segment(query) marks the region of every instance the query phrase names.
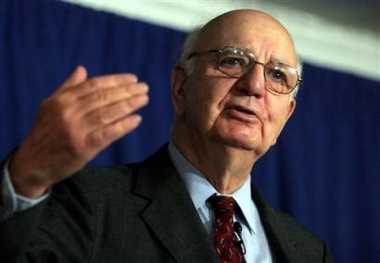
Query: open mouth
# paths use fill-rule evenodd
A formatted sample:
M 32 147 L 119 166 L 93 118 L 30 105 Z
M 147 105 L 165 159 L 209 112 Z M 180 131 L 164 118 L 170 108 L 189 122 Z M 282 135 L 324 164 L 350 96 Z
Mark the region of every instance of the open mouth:
M 233 119 L 239 121 L 246 123 L 255 123 L 259 120 L 259 116 L 257 114 L 254 110 L 244 106 L 238 105 L 229 105 L 226 109 L 227 116 L 228 116 Z
M 247 108 L 240 106 L 234 106 L 230 107 L 230 109 L 246 114 L 250 115 L 254 115 L 254 112 L 251 110 Z

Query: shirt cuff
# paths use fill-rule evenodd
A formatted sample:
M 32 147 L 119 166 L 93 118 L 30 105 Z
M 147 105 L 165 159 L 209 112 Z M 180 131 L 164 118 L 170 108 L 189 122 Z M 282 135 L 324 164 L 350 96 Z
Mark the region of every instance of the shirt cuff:
M 36 205 L 43 201 L 49 196 L 49 192 L 38 198 L 34 199 L 28 198 L 23 196 L 16 193 L 13 185 L 10 178 L 9 165 L 9 159 L 4 166 L 3 175 L 0 183 L 1 187 L 0 191 L 1 191 L 0 202 L 2 203 L 0 206 L 0 221 L 2 221 L 9 217 L 15 213 L 23 211 Z

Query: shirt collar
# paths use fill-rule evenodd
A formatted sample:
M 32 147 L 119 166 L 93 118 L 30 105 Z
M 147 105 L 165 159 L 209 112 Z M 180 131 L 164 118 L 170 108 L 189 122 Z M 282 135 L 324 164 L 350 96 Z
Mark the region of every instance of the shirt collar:
M 184 183 L 197 210 L 206 203 L 206 200 L 212 195 L 216 193 L 219 194 L 217 190 L 213 186 L 203 175 L 200 171 L 191 164 L 179 151 L 175 146 L 173 142 L 170 142 L 168 148 L 169 154 L 173 163 Z M 249 175 L 248 178 L 241 188 L 237 190 L 231 195 L 235 200 L 241 209 L 243 216 L 242 220 L 246 223 L 248 228 L 252 231 L 255 232 L 254 226 L 256 225 L 255 219 L 257 218 L 257 210 L 253 203 L 251 195 L 251 179 Z
M 211 195 L 218 191 L 209 183 L 199 170 L 194 167 L 178 150 L 171 141 L 168 148 L 170 156 L 180 176 L 184 182 L 187 189 L 196 208 L 199 209 L 206 201 Z

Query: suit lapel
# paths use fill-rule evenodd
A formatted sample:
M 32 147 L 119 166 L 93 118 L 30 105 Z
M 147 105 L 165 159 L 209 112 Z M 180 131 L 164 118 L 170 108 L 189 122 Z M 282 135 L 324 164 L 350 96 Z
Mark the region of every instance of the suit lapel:
M 184 184 L 178 175 L 168 156 L 165 146 L 160 151 L 141 165 L 135 172 L 137 180 L 134 193 L 148 200 L 149 204 L 142 213 L 142 217 L 147 225 L 178 262 L 217 262 L 218 260 L 216 253 L 202 224 Z
M 292 228 L 293 223 L 294 221 L 287 215 L 281 212 L 281 217 L 278 212 L 266 202 L 256 188 L 252 184 L 252 197 L 258 209 L 271 250 L 271 252 L 275 262 L 287 263 L 294 262 L 310 262 L 305 259 L 305 251 L 300 250 L 297 244 L 301 238 L 297 234 L 299 231 Z

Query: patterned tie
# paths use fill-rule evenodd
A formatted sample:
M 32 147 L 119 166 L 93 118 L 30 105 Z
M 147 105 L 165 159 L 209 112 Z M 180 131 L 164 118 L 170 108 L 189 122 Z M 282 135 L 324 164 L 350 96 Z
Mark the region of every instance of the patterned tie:
M 213 195 L 208 199 L 214 211 L 215 217 L 215 227 L 216 231 L 215 236 L 215 246 L 220 258 L 221 263 L 244 263 L 246 262 L 240 247 L 238 244 L 238 240 L 234 231 L 233 219 L 233 215 L 235 208 L 236 203 L 232 197 L 224 196 L 219 196 Z

